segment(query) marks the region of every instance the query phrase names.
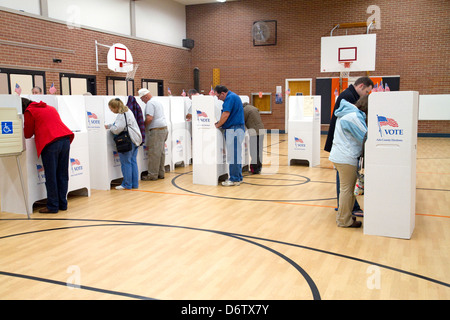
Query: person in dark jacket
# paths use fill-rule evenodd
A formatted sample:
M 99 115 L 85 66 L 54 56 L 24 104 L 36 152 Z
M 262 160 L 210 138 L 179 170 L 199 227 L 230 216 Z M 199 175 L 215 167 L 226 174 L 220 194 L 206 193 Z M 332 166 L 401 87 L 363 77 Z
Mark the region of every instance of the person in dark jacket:
M 374 85 L 372 80 L 368 77 L 362 77 L 357 79 L 353 85 L 352 84 L 345 90 L 339 95 L 335 103 L 335 109 L 331 119 L 327 138 L 324 149 L 325 151 L 330 152 L 333 144 L 334 132 L 335 132 L 336 118 L 335 112 L 339 107 L 342 99 L 344 99 L 350 103 L 355 104 L 359 99 L 361 97 L 368 95 L 372 90 Z M 337 202 L 337 207 L 339 207 L 339 197 L 340 191 L 339 174 L 336 170 L 336 180 Z M 354 214 L 358 216 L 362 216 L 362 211 L 357 200 L 355 203 L 353 210 Z

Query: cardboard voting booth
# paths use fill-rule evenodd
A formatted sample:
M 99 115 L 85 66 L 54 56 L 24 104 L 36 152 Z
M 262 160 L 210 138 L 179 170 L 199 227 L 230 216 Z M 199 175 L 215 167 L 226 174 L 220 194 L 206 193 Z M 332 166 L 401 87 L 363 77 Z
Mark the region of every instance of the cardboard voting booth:
M 185 116 L 185 100 L 183 96 L 176 97 L 172 96 L 169 97 L 170 101 L 170 113 L 171 133 L 170 135 L 172 140 L 171 143 L 172 148 L 171 153 L 171 164 L 173 169 L 177 163 L 178 164 L 183 163 L 184 166 L 188 165 L 190 161 L 188 153 L 188 148 L 190 148 L 190 143 L 191 137 L 187 127 Z
M 25 142 L 23 134 L 23 121 L 21 113 L 21 100 L 19 96 L 7 95 L 0 95 L 0 175 L 2 178 L 0 182 L 1 202 L 1 211 L 8 211 L 12 212 L 9 199 L 14 199 L 18 202 L 17 206 L 21 205 L 26 210 L 14 210 L 14 212 L 21 212 L 25 211 L 30 219 L 30 211 L 28 208 L 27 185 L 25 184 L 24 175 L 22 170 L 23 166 L 23 159 L 22 155 L 25 148 Z
M 415 226 L 416 168 L 417 138 L 418 114 L 419 97 L 418 92 L 386 92 L 382 93 L 372 93 L 369 98 L 368 137 L 365 147 L 365 180 L 364 203 L 364 233 L 368 235 L 376 235 L 406 239 L 410 239 Z
M 187 137 L 186 142 L 186 152 L 187 164 L 191 164 L 192 162 L 192 118 L 190 121 L 186 121 L 186 126 L 187 134 L 186 132 Z M 188 113 L 192 114 L 192 100 L 188 97 L 183 97 L 184 103 L 184 112 L 185 120 Z
M 90 171 L 87 128 L 86 127 L 86 115 L 84 109 L 84 100 L 82 96 L 31 95 L 25 97 L 33 101 L 42 101 L 51 106 L 56 108 L 63 122 L 73 131 L 75 136 L 71 146 L 69 158 L 69 181 L 68 192 L 75 191 L 80 191 L 85 195 L 90 196 Z M 40 156 L 38 159 L 35 144 L 34 137 L 25 140 L 25 150 L 19 158 L 21 168 L 24 168 L 23 173 L 24 191 L 21 190 L 17 176 L 14 162 L 10 159 L 5 159 L 2 163 L 1 170 L 5 172 L 5 179 L 1 179 L 2 207 L 2 211 L 24 214 L 32 211 L 33 204 L 37 201 L 46 199 L 45 176 L 45 171 Z M 25 192 L 27 201 L 22 201 Z M 21 110 L 21 101 L 18 96 L 20 105 Z
M 288 141 L 288 163 L 290 166 L 292 160 L 307 160 L 310 167 L 320 165 L 320 128 L 321 96 L 290 96 L 289 101 Z
M 109 129 L 105 129 L 105 124 L 113 124 L 117 116 L 109 108 L 108 104 L 110 100 L 117 97 L 107 96 L 85 96 L 85 106 L 86 122 L 89 138 L 89 156 L 91 164 L 91 172 L 90 179 L 92 188 L 98 190 L 110 190 L 112 181 L 123 177 L 121 167 L 119 156 L 113 138 L 113 136 Z M 119 97 L 125 105 L 128 99 L 124 95 Z
M 213 96 L 192 96 L 192 113 L 193 167 L 193 183 L 196 184 L 216 186 L 220 176 L 227 174 L 228 168 L 226 161 L 226 154 L 224 138 L 222 131 L 216 128 L 215 124 L 218 120 L 217 115 L 220 115 L 220 110 L 217 112 L 218 105 Z

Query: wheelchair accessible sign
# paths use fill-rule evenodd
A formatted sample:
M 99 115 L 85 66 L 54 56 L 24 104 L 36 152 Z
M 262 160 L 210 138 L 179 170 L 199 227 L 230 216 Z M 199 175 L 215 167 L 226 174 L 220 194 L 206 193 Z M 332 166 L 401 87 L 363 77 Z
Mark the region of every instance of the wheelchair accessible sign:
M 1 122 L 1 130 L 2 134 L 13 134 L 13 122 L 11 121 L 3 121 L 5 122 Z

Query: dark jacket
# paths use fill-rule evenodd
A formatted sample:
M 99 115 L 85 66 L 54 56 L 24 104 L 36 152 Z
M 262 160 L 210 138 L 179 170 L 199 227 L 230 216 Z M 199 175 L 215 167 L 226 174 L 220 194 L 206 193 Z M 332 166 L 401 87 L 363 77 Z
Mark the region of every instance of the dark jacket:
M 330 123 L 328 134 L 324 149 L 325 151 L 330 152 L 332 147 L 333 140 L 336 122 L 337 118 L 334 112 L 335 111 L 339 108 L 341 100 L 344 99 L 349 102 L 353 104 L 357 102 L 360 97 L 358 93 L 356 91 L 353 85 L 351 85 L 339 95 L 335 103 L 335 109 L 333 113 Z

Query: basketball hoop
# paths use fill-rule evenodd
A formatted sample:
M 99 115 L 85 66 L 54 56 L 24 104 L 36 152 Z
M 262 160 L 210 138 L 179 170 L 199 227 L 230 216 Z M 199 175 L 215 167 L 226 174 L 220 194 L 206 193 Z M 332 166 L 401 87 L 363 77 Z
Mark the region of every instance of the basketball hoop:
M 133 80 L 134 80 L 135 76 L 136 73 L 139 66 L 139 64 L 135 62 L 123 62 L 125 63 L 121 63 L 121 67 L 127 67 L 127 66 L 131 67 L 129 71 L 127 71 L 127 74 L 125 79 L 126 81 Z
M 345 70 L 340 71 L 340 78 L 348 78 L 350 73 L 350 69 L 352 62 L 353 61 L 344 61 L 342 62 L 338 62 L 343 66 Z

